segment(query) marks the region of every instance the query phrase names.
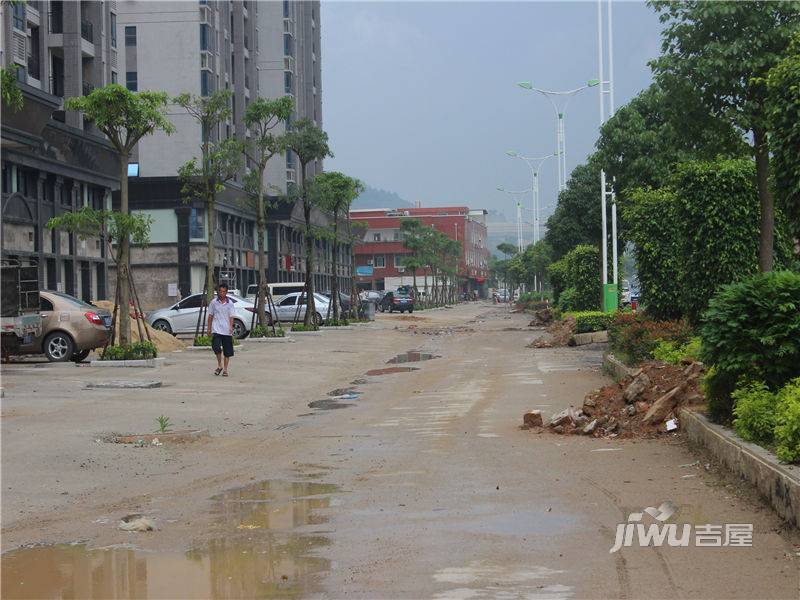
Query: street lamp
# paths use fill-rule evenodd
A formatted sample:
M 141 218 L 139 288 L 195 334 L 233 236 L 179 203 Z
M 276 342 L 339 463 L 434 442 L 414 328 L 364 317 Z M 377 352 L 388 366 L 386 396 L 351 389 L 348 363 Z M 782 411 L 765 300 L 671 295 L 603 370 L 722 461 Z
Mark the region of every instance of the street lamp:
M 583 85 L 574 89 L 562 91 L 556 91 L 543 89 L 536 87 L 529 81 L 518 82 L 517 85 L 524 89 L 537 92 L 547 97 L 553 107 L 557 120 L 557 129 L 556 133 L 558 162 L 558 187 L 559 191 L 563 190 L 566 186 L 566 157 L 564 116 L 568 105 L 571 99 L 582 90 L 600 85 L 601 81 L 597 79 L 590 79 Z
M 522 208 L 521 204 L 517 199 L 516 203 L 517 211 L 516 219 L 517 243 L 518 252 L 523 252 L 522 229 Z M 525 190 L 506 190 L 503 185 L 498 185 L 496 189 L 507 194 L 512 197 L 526 194 L 532 191 L 530 188 Z
M 548 158 L 555 157 L 556 153 L 540 157 L 530 157 L 524 156 L 513 150 L 510 150 L 505 153 L 510 157 L 522 160 L 527 164 L 531 171 L 532 179 L 533 210 L 534 216 L 534 221 L 533 226 L 534 232 L 533 241 L 535 245 L 539 240 L 539 173 L 542 165 Z

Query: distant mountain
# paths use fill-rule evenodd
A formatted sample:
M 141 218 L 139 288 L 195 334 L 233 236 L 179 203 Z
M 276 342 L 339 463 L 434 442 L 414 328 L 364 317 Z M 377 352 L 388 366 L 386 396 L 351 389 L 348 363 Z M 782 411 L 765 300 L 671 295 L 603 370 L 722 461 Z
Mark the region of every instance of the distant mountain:
M 352 209 L 368 209 L 391 208 L 413 208 L 413 204 L 403 199 L 395 192 L 374 188 L 366 185 L 363 193 L 356 198 L 352 205 Z

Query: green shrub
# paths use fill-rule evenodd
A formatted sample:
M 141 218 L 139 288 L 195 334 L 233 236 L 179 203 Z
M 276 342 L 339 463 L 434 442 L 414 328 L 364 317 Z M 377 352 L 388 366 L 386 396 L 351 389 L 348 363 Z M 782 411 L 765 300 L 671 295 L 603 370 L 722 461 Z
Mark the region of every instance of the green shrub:
M 132 343 L 124 346 L 108 346 L 101 356 L 101 360 L 140 360 L 157 358 L 158 354 L 158 350 L 154 343 L 146 340 Z
M 695 337 L 685 344 L 680 344 L 673 341 L 665 340 L 659 340 L 652 354 L 654 359 L 670 364 L 676 365 L 680 364 L 683 359 L 699 360 L 699 356 L 701 347 L 701 341 L 699 337 Z
M 569 287 L 560 294 L 558 307 L 563 311 L 568 312 L 575 312 L 580 310 L 578 299 L 578 293 L 575 287 Z
M 570 317 L 575 318 L 575 323 L 574 334 L 585 333 L 607 330 L 616 313 L 607 313 L 599 311 L 580 311 L 578 312 L 569 312 L 563 313 L 563 318 Z
M 210 347 L 212 344 L 212 337 L 209 335 L 200 335 L 195 338 L 193 346 Z
M 257 325 L 250 331 L 250 337 L 256 338 L 263 337 L 285 337 L 285 331 L 280 327 L 276 327 L 274 332 L 272 326 L 265 326 Z
M 602 289 L 600 274 L 601 270 L 600 252 L 597 247 L 590 245 L 578 245 L 563 258 L 567 263 L 567 280 L 569 287 L 575 288 L 574 306 L 573 310 L 596 310 L 599 306 Z
M 297 332 L 316 331 L 320 330 L 318 326 L 312 324 L 307 326 L 301 323 L 292 325 L 291 331 Z
M 757 275 L 741 282 L 723 287 L 712 300 L 701 327 L 702 347 L 701 356 L 704 362 L 735 379 L 763 380 L 770 390 L 775 391 L 800 374 L 800 274 L 784 271 L 776 271 Z
M 733 412 L 734 418 L 733 424 L 735 431 L 745 440 L 764 445 L 772 445 L 776 418 L 776 397 L 763 382 L 740 383 L 731 395 L 734 402 Z
M 660 321 L 653 320 L 643 313 L 637 313 L 617 312 L 609 325 L 609 340 L 614 351 L 623 360 L 631 364 L 636 364 L 651 357 L 659 341 L 663 340 L 670 341 L 682 345 L 688 343 L 692 336 L 692 329 L 685 320 Z
M 349 319 L 342 318 L 338 320 L 331 319 L 323 323 L 324 326 L 333 327 L 342 326 L 346 326 L 350 324 Z
M 553 301 L 559 304 L 561 296 L 567 285 L 567 265 L 566 260 L 563 258 L 551 264 L 547 267 L 548 278 L 551 284 L 553 295 Z
M 775 423 L 774 437 L 776 445 L 776 454 L 782 460 L 788 462 L 796 462 L 800 460 L 800 377 L 791 381 L 777 393 L 777 413 Z

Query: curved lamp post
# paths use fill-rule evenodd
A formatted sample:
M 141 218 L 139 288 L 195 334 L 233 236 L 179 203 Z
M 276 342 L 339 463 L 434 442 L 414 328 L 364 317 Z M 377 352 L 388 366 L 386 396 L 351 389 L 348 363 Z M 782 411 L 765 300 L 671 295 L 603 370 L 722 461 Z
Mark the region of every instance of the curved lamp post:
M 517 215 L 516 216 L 517 244 L 518 252 L 523 252 L 522 229 L 522 207 L 520 201 L 516 200 Z M 531 192 L 531 189 L 521 190 L 516 191 L 512 190 L 506 190 L 503 186 L 499 185 L 496 189 L 507 194 L 513 198 L 520 195 L 524 195 Z
M 542 165 L 547 159 L 558 156 L 554 153 L 540 157 L 530 157 L 524 156 L 513 150 L 510 150 L 505 153 L 510 157 L 519 159 L 525 162 L 531 170 L 532 179 L 533 211 L 534 215 L 533 232 L 533 240 L 534 244 L 539 241 L 539 213 L 540 215 L 539 204 L 540 199 L 539 192 L 539 173 Z

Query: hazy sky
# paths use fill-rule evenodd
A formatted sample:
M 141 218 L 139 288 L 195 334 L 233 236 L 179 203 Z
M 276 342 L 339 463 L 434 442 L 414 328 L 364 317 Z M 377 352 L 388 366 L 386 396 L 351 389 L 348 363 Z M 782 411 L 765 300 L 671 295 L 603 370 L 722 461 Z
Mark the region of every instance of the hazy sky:
M 513 215 L 511 199 L 496 190 L 497 184 L 513 190 L 530 187 L 530 172 L 523 162 L 506 157 L 505 150 L 513 149 L 534 157 L 555 151 L 555 115 L 546 97 L 516 87 L 516 81 L 529 80 L 541 88 L 559 90 L 572 89 L 597 76 L 597 4 L 593 2 L 322 2 L 322 90 L 324 126 L 330 136 L 335 158 L 326 161 L 326 170 L 340 170 L 373 186 L 395 191 L 408 201 L 422 200 L 423 205 L 465 204 L 474 208 L 495 208 Z M 615 103 L 620 106 L 651 82 L 647 62 L 660 52 L 660 26 L 656 14 L 641 2 L 614 2 Z M 565 115 L 568 171 L 585 159 L 596 140 L 599 117 L 598 90 L 594 87 L 573 98 Z M 557 185 L 556 164 L 551 158 L 541 175 L 542 206 L 553 204 Z

